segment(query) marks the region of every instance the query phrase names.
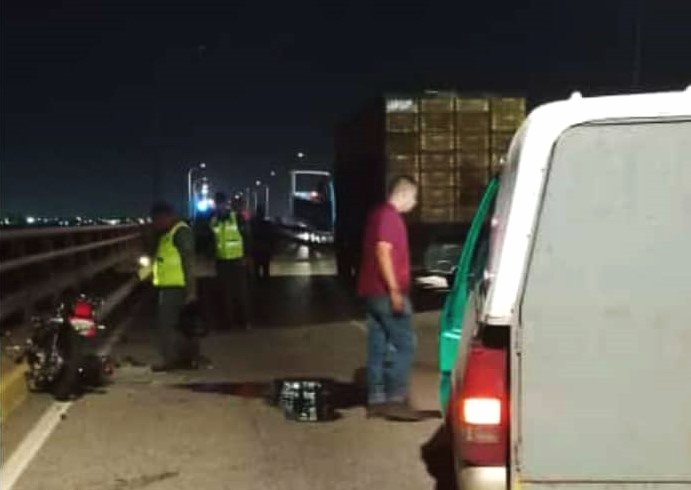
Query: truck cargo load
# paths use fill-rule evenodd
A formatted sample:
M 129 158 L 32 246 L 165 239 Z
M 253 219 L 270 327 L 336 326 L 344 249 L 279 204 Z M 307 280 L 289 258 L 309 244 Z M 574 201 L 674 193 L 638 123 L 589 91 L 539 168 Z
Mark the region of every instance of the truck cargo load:
M 419 183 L 419 205 L 407 218 L 410 232 L 411 250 L 414 264 L 421 265 L 424 252 L 428 251 L 426 261 L 433 260 L 435 243 L 447 251 L 449 244 L 460 245 L 490 177 L 496 173 L 513 135 L 525 117 L 525 99 L 518 97 L 490 96 L 469 96 L 453 92 L 430 91 L 412 95 L 388 95 L 374 101 L 337 129 L 336 138 L 335 182 L 338 207 L 336 222 L 336 242 L 339 273 L 351 277 L 358 266 L 362 231 L 368 210 L 385 199 L 387 182 L 398 175 L 409 175 Z M 443 257 L 444 263 L 455 263 L 454 259 Z

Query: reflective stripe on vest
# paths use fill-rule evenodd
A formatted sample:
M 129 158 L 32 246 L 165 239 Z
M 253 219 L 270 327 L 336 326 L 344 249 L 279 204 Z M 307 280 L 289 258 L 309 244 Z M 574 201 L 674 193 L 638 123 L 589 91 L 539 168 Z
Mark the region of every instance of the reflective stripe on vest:
M 174 236 L 179 229 L 189 227 L 185 222 L 179 222 L 168 232 L 162 236 L 159 240 L 156 256 L 153 266 L 153 284 L 157 287 L 184 287 L 186 284 L 181 255 L 174 243 Z
M 215 221 L 212 228 L 215 234 L 216 250 L 216 257 L 220 260 L 230 260 L 239 259 L 244 256 L 244 245 L 242 235 L 239 229 L 237 218 L 235 213 L 230 213 L 228 218 Z

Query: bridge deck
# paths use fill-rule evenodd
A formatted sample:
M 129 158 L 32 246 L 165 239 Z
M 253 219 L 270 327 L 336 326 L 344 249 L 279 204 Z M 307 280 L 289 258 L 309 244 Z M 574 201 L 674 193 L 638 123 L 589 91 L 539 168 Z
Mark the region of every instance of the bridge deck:
M 122 362 L 114 383 L 102 394 L 90 394 L 73 404 L 31 461 L 14 488 L 23 490 L 53 488 L 104 489 L 274 488 L 278 489 L 333 488 L 434 488 L 435 482 L 419 452 L 440 426 L 438 418 L 412 425 L 365 419 L 357 382 L 365 360 L 366 331 L 358 304 L 331 275 L 305 276 L 299 263 L 292 268 L 285 263 L 285 274 L 257 287 L 255 298 L 256 315 L 255 328 L 249 331 L 214 332 L 203 341 L 203 352 L 213 362 L 210 369 L 154 375 L 146 365 L 158 360 L 152 342 L 153 311 L 150 292 L 144 294 L 122 322 L 126 329 L 111 353 Z M 344 384 L 339 421 L 307 425 L 286 420 L 278 409 L 267 405 L 262 397 L 271 380 L 289 376 L 327 376 Z M 436 411 L 436 311 L 418 313 L 416 321 L 420 342 L 413 385 L 413 402 L 420 408 Z M 12 418 L 4 433 L 5 462 L 17 463 L 30 418 L 38 418 L 51 401 L 38 395 Z M 323 272 L 327 266 L 317 258 L 309 266 Z M 433 462 L 431 472 L 443 465 L 445 460 Z M 211 285 L 202 278 L 202 292 Z

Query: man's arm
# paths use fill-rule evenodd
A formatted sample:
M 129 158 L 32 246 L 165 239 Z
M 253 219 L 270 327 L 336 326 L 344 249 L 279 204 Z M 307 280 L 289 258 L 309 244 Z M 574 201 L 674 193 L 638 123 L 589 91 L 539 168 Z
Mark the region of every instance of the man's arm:
M 404 298 L 401 292 L 397 281 L 391 256 L 393 247 L 390 243 L 383 241 L 379 241 L 376 245 L 376 255 L 379 269 L 389 292 L 392 304 L 392 308 L 395 313 L 401 313 L 404 309 Z
M 175 234 L 173 241 L 181 256 L 183 270 L 185 278 L 186 290 L 186 301 L 192 301 L 197 298 L 197 289 L 195 269 L 195 249 L 194 236 L 192 230 L 188 227 L 182 227 Z

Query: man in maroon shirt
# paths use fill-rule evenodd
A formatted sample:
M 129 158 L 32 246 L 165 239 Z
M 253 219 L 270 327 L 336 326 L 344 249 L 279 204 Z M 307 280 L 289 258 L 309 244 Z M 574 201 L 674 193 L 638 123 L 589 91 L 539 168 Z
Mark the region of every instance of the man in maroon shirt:
M 412 307 L 408 296 L 411 280 L 409 252 L 407 230 L 402 215 L 412 210 L 417 203 L 417 185 L 411 177 L 403 176 L 395 179 L 391 184 L 388 201 L 371 212 L 367 222 L 364 235 L 362 261 L 359 278 L 359 294 L 366 299 L 368 323 L 368 417 L 383 417 L 396 420 L 411 421 L 420 420 L 419 414 L 407 406 L 410 373 L 416 346 L 416 339 L 412 324 Z M 390 364 L 386 367 L 386 356 L 390 345 L 394 348 Z

